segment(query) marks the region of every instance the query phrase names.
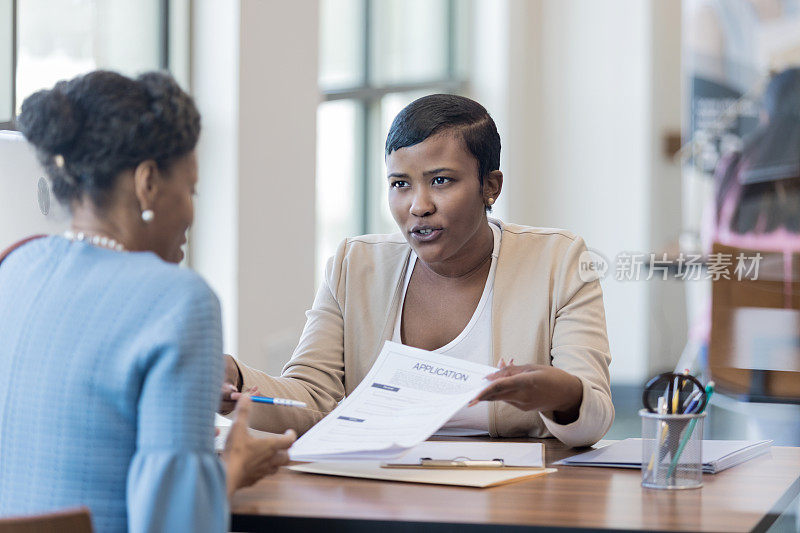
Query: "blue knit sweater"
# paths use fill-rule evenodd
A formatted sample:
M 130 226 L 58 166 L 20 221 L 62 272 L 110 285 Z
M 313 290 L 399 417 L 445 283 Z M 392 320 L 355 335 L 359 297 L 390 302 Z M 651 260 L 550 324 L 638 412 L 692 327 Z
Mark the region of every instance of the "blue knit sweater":
M 225 531 L 228 518 L 224 470 L 213 450 L 213 422 L 223 373 L 219 301 L 197 274 L 167 263 L 151 253 L 117 252 L 58 237 L 47 237 L 21 247 L 0 264 L 0 516 L 23 515 L 81 505 L 89 506 L 96 531 Z

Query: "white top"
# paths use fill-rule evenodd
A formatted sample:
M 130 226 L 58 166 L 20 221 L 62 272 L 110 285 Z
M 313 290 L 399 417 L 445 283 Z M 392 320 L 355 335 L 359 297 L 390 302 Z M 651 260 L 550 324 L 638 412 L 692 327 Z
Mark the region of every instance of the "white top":
M 492 365 L 492 335 L 491 322 L 494 278 L 501 237 L 501 230 L 496 224 L 490 222 L 494 238 L 494 242 L 490 269 L 482 295 L 470 320 L 458 336 L 444 346 L 432 351 L 438 353 L 486 365 Z M 461 409 L 437 431 L 436 435 L 464 436 L 488 435 L 488 402 L 481 402 L 474 406 Z M 410 255 L 403 290 L 392 339 L 395 342 L 402 343 L 401 334 L 402 315 L 405 297 L 417 258 L 413 250 Z

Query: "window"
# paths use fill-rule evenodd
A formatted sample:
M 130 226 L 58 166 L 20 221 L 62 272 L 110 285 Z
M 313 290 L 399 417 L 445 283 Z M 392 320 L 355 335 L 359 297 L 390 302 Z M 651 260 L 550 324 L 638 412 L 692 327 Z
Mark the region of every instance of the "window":
M 470 2 L 462 0 L 321 0 L 319 86 L 324 99 L 318 110 L 316 209 L 317 215 L 317 278 L 323 274 L 325 262 L 343 238 L 363 233 L 395 232 L 395 226 L 387 207 L 383 147 L 392 119 L 405 106 L 418 97 L 436 92 L 461 93 L 466 91 L 467 72 L 464 52 Z
M 13 116 L 14 103 L 13 88 L 14 79 L 12 74 L 14 63 L 14 4 L 13 0 L 0 0 L 0 129 L 8 129 Z
M 127 0 L 0 0 L 0 20 L 5 21 L 0 29 L 0 79 L 9 81 L 0 85 L 0 128 L 9 128 L 24 99 L 37 90 L 50 87 L 57 81 L 100 68 L 114 69 L 128 75 L 135 75 L 146 70 L 169 68 L 183 86 L 188 83 L 188 20 L 189 0 L 141 0 L 134 2 Z M 184 32 L 170 31 L 173 27 Z

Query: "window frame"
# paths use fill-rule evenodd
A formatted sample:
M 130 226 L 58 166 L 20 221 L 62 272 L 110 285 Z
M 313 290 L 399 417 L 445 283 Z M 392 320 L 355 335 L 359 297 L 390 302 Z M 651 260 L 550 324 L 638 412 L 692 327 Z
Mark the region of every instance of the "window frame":
M 11 106 L 10 111 L 11 115 L 8 122 L 4 122 L 0 121 L 0 130 L 15 130 L 16 108 L 16 76 L 17 54 L 17 4 L 18 0 L 11 0 L 11 55 L 10 89 Z
M 17 73 L 19 38 L 18 29 L 18 4 L 19 0 L 11 0 L 12 23 L 11 40 L 12 57 L 10 78 L 11 82 L 11 116 L 9 122 L 0 122 L 0 129 L 7 130 L 16 130 L 17 104 Z M 159 10 L 161 17 L 159 30 L 160 34 L 159 39 L 159 60 L 158 69 L 169 70 L 171 57 L 170 50 L 171 26 L 170 17 L 173 6 L 173 0 L 159 0 Z M 188 12 L 190 17 L 190 7 L 187 6 Z
M 358 219 L 357 232 L 363 234 L 372 232 L 376 225 L 373 220 L 369 207 L 375 184 L 370 178 L 373 168 L 376 155 L 383 152 L 382 146 L 377 145 L 381 99 L 390 94 L 422 91 L 464 94 L 469 90 L 468 77 L 459 71 L 460 54 L 456 4 L 458 0 L 446 0 L 447 20 L 447 58 L 445 76 L 417 82 L 401 83 L 373 84 L 371 80 L 372 28 L 372 7 L 374 2 L 380 0 L 362 0 L 362 7 L 364 14 L 362 25 L 363 47 L 360 63 L 360 82 L 348 87 L 326 88 L 320 84 L 321 104 L 339 100 L 351 100 L 360 108 L 362 120 L 358 134 L 363 138 L 357 162 L 361 174 L 356 178 L 355 188 L 358 196 L 355 203 L 359 212 L 355 215 Z

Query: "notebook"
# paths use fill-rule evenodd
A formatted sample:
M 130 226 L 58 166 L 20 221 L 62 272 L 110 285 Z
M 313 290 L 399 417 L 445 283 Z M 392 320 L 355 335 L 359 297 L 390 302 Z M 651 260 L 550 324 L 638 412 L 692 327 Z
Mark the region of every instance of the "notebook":
M 750 441 L 704 440 L 702 453 L 703 467 L 703 473 L 714 474 L 742 463 L 767 452 L 771 448 L 772 440 Z M 642 438 L 630 438 L 607 446 L 561 460 L 554 464 L 569 466 L 591 466 L 629 468 L 641 468 L 642 448 Z

